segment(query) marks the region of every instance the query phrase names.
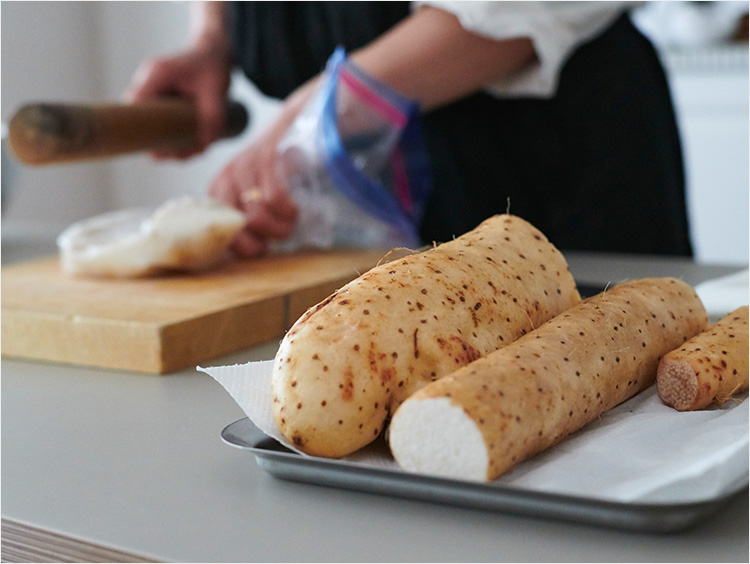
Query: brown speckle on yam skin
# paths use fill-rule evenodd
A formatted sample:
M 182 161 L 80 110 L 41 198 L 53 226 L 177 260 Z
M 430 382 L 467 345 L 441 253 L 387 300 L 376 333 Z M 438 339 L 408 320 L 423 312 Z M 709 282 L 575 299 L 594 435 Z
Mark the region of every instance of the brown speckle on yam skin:
M 748 361 L 748 307 L 744 306 L 726 315 L 707 330 L 697 335 L 678 348 L 666 354 L 660 363 L 657 378 L 657 386 L 659 395 L 663 402 L 679 411 L 703 409 L 713 403 L 727 401 L 734 394 L 747 389 L 749 376 Z
M 562 440 L 608 410 L 653 384 L 661 356 L 707 328 L 708 319 L 702 304 L 692 288 L 677 279 L 646 279 L 623 283 L 582 302 L 506 347 L 489 354 L 418 391 L 403 404 L 437 398 L 450 398 L 451 404 L 463 410 L 481 431 L 488 453 L 487 480 L 493 480 L 517 463 Z M 398 410 L 392 420 L 391 435 L 407 433 L 408 429 L 398 429 Z M 440 437 L 431 437 L 428 442 L 436 442 Z M 400 453 L 393 451 L 397 461 Z
M 404 399 L 423 386 L 488 353 L 510 343 L 581 300 L 563 256 L 537 229 L 518 217 L 503 215 L 490 218 L 470 233 L 422 253 L 377 266 L 310 309 L 293 326 L 282 341 L 273 369 L 272 392 L 280 401 L 273 404 L 275 420 L 284 437 L 302 437 L 305 453 L 336 458 L 352 452 L 373 441 L 373 429 L 383 429 L 387 418 Z M 280 407 L 303 402 L 304 409 L 286 411 L 282 422 Z M 316 354 L 320 361 L 309 360 Z

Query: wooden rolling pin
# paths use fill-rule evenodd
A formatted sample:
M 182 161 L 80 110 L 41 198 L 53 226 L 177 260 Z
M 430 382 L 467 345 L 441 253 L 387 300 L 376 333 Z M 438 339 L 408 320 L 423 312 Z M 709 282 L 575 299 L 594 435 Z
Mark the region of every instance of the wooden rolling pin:
M 20 108 L 12 118 L 8 127 L 8 139 L 14 155 L 24 164 L 41 165 L 102 158 L 148 150 L 187 147 L 195 142 L 197 131 L 197 113 L 192 102 L 179 99 L 163 99 L 136 104 L 75 105 L 44 103 L 29 104 Z M 248 113 L 242 105 L 236 102 L 228 102 L 225 124 L 221 137 L 225 138 L 235 136 L 244 130 L 248 122 Z

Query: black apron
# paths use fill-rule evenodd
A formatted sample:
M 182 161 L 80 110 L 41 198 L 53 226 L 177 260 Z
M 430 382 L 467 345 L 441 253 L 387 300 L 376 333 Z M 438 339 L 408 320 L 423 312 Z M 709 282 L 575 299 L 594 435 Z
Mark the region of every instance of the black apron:
M 508 211 L 536 225 L 559 249 L 691 256 L 685 197 L 685 187 L 681 147 L 667 81 L 653 47 L 635 28 L 624 14 L 602 34 L 575 50 L 562 69 L 558 91 L 552 99 L 531 98 L 499 99 L 481 92 L 423 115 L 423 131 L 433 173 L 433 191 L 426 208 L 420 232 L 425 243 L 446 241 L 471 229 L 491 215 Z M 352 51 L 366 44 L 409 15 L 409 2 L 231 2 L 230 14 L 235 60 L 254 84 L 267 95 L 282 98 L 320 71 L 338 44 Z

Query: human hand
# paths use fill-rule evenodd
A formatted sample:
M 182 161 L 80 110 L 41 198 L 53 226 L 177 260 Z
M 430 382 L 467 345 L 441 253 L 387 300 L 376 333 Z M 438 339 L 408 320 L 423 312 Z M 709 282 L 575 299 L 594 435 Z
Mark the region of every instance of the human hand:
M 212 46 L 200 45 L 177 55 L 152 59 L 142 64 L 136 72 L 130 88 L 126 95 L 126 99 L 131 102 L 143 101 L 159 97 L 176 95 L 194 101 L 198 114 L 198 137 L 195 145 L 176 149 L 163 149 L 151 152 L 152 157 L 159 159 L 185 159 L 202 152 L 209 145 L 218 138 L 224 124 L 226 99 L 230 81 L 230 64 L 229 51 L 217 44 Z
M 243 257 L 257 256 L 267 251 L 272 240 L 286 239 L 292 234 L 298 218 L 298 208 L 290 194 L 288 188 L 277 175 L 278 165 L 278 147 L 285 134 L 314 92 L 317 79 L 313 79 L 301 87 L 286 99 L 277 116 L 255 141 L 226 165 L 209 188 L 209 195 L 245 213 L 247 220 L 244 230 L 236 237 L 232 247 L 235 253 Z
M 252 257 L 265 253 L 273 240 L 288 238 L 293 232 L 298 214 L 298 209 L 287 188 L 279 180 L 276 174 L 276 149 L 280 140 L 273 126 L 265 134 L 226 165 L 209 188 L 209 195 L 243 212 L 246 217 L 245 227 L 236 237 L 232 245 L 232 250 L 241 257 Z

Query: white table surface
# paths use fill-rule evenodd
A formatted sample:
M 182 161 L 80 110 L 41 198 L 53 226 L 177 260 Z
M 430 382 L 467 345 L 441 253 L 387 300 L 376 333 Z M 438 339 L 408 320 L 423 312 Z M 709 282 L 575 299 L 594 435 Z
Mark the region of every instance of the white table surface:
M 197 562 L 274 561 L 509 561 L 748 562 L 748 494 L 746 488 L 716 513 L 689 530 L 671 535 L 636 533 L 461 508 L 278 480 L 261 469 L 249 453 L 226 446 L 218 436 L 224 427 L 244 415 L 222 387 L 206 375 L 190 369 L 162 376 L 2 359 L 2 516 L 5 523 L 30 527 L 156 560 Z M 731 272 L 738 268 L 711 268 L 675 259 L 648 259 L 569 253 L 570 268 L 580 282 L 604 282 L 654 275 L 674 275 L 693 283 Z M 270 343 L 211 362 L 221 364 L 273 358 L 278 343 Z M 36 253 L 3 245 L 4 264 Z

